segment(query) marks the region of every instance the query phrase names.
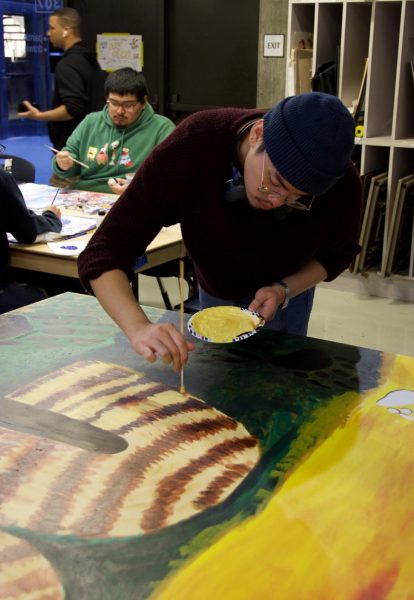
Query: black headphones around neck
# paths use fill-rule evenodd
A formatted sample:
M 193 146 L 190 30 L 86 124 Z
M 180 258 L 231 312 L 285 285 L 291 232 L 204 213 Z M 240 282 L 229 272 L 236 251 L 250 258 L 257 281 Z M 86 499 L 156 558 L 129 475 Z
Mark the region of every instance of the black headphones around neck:
M 258 119 L 257 117 L 245 123 L 238 131 L 236 137 L 236 147 L 233 160 L 231 166 L 231 178 L 225 181 L 224 198 L 226 202 L 234 202 L 246 199 L 244 180 L 242 172 L 242 168 L 239 162 L 237 152 L 239 144 L 245 135 L 251 128 Z
M 231 166 L 232 170 L 232 174 L 231 178 L 225 181 L 224 194 L 224 198 L 225 202 L 234 202 L 242 200 L 246 198 L 246 195 L 243 175 L 240 172 L 233 164 Z

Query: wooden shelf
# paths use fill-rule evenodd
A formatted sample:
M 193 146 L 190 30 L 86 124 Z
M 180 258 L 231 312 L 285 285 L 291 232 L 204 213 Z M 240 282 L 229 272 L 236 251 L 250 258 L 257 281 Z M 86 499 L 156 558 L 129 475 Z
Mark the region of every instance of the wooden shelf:
M 348 275 L 358 280 L 358 285 L 369 279 L 369 289 L 387 290 L 387 296 L 391 296 L 390 289 L 395 289 L 395 297 L 401 297 L 401 285 L 412 287 L 414 299 L 414 278 L 397 274 L 385 275 L 384 263 L 387 253 L 390 223 L 399 179 L 414 172 L 414 84 L 409 61 L 414 59 L 414 0 L 333 1 L 327 0 L 289 0 L 287 47 L 286 91 L 288 96 L 292 93 L 291 52 L 295 32 L 304 31 L 313 33 L 312 74 L 323 63 L 336 60 L 338 72 L 338 95 L 350 111 L 354 109 L 360 92 L 365 66 L 367 60 L 364 112 L 364 134 L 356 139 L 356 145 L 361 147 L 360 167 L 361 175 L 377 170 L 388 172 L 388 182 L 387 186 L 385 238 L 382 264 L 378 270 L 382 276 L 376 273 Z M 384 285 L 372 285 L 372 280 L 383 279 Z

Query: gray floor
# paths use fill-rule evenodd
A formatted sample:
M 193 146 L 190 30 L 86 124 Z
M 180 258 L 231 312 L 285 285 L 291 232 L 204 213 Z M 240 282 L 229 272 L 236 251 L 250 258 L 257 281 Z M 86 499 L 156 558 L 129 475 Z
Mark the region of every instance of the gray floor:
M 351 292 L 331 289 L 327 286 L 317 288 L 314 309 L 312 313 L 309 330 L 309 334 L 313 337 L 377 349 L 399 354 L 414 355 L 414 303 L 395 300 L 373 296 L 361 295 Z
M 398 301 L 374 296 L 363 295 L 352 292 L 330 289 L 326 284 L 317 288 L 314 307 L 311 317 L 308 335 L 317 338 L 324 339 L 401 354 L 414 355 L 414 303 Z M 155 278 L 146 276 L 140 274 L 140 299 L 143 304 L 165 308 Z M 178 278 L 164 278 L 163 281 L 168 292 L 173 305 L 178 304 L 180 300 Z

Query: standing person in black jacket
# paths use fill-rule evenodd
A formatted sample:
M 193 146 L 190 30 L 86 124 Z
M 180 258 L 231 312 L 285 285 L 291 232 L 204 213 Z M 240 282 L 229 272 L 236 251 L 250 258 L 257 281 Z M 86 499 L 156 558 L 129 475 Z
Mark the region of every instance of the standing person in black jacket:
M 39 234 L 50 232 L 61 232 L 62 223 L 60 219 L 60 210 L 55 206 L 49 206 L 40 216 L 27 208 L 20 190 L 13 177 L 4 170 L 0 168 L 0 212 L 1 216 L 0 225 L 0 314 L 43 299 L 47 297 L 46 291 L 39 287 L 11 281 L 8 270 L 9 248 L 7 233 L 11 233 L 20 243 L 33 243 Z
M 54 147 L 59 150 L 63 147 L 71 133 L 87 114 L 97 110 L 101 110 L 105 103 L 103 84 L 106 73 L 101 70 L 94 53 L 82 44 L 80 33 L 81 17 L 75 9 L 69 8 L 62 8 L 53 13 L 49 19 L 49 25 L 48 36 L 54 47 L 64 50 L 64 55 L 58 63 L 55 72 L 55 85 L 52 106 L 51 110 L 41 111 L 35 108 L 28 100 L 23 101 L 28 111 L 17 113 L 22 117 L 35 120 L 48 122 L 49 136 Z

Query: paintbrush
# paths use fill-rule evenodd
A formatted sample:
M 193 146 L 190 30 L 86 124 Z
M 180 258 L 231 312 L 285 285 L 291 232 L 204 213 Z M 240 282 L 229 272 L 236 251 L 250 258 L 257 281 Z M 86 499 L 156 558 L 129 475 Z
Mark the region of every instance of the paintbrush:
M 53 205 L 56 199 L 58 194 L 59 194 L 60 189 L 58 188 L 51 203 L 51 205 Z
M 73 160 L 72 161 L 88 169 L 90 168 L 88 165 L 71 156 L 69 157 Z M 47 148 L 56 153 L 60 152 L 60 151 L 50 146 L 46 145 Z
M 184 260 L 181 258 L 179 262 L 179 278 L 180 300 L 180 332 L 184 337 L 184 308 L 183 291 L 184 269 Z M 184 376 L 184 365 L 181 368 L 181 378 L 180 393 L 185 395 Z

